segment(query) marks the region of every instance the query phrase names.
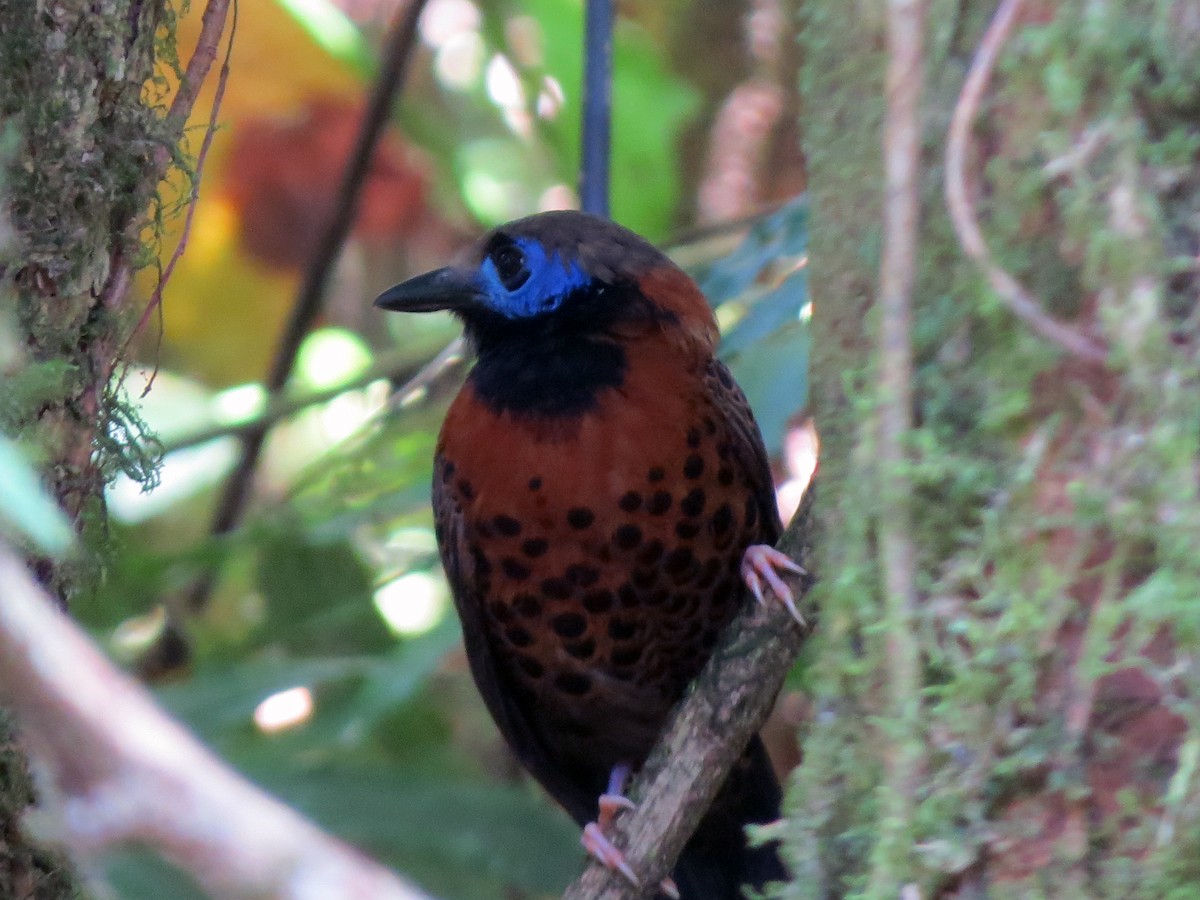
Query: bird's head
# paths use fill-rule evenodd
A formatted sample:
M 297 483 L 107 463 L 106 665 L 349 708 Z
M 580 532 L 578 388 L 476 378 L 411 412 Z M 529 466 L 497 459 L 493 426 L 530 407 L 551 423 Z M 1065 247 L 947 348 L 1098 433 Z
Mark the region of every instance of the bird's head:
M 522 218 L 492 230 L 476 244 L 464 264 L 447 267 L 410 279 L 379 295 L 374 304 L 384 309 L 407 312 L 450 310 L 463 321 L 466 334 L 482 355 L 495 346 L 546 334 L 588 340 L 645 331 L 674 332 L 689 340 L 698 339 L 711 348 L 716 332 L 711 310 L 693 281 L 656 248 L 631 231 L 608 220 L 576 211 L 555 211 Z

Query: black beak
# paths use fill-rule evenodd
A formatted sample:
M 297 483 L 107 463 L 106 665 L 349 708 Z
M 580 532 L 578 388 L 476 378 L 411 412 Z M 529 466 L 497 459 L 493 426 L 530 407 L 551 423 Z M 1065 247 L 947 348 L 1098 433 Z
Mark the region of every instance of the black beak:
M 452 267 L 447 267 L 412 278 L 385 291 L 375 299 L 374 305 L 384 310 L 406 312 L 423 312 L 439 310 L 460 310 L 476 305 L 482 293 L 476 283 L 473 271 Z

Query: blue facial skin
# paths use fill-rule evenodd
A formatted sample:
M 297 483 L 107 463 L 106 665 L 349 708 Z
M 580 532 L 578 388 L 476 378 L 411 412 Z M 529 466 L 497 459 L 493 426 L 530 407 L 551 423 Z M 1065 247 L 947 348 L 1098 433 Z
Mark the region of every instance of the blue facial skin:
M 575 263 L 564 263 L 556 253 L 549 256 L 539 242 L 524 238 L 516 238 L 513 243 L 523 252 L 529 277 L 519 288 L 510 292 L 502 283 L 491 257 L 485 259 L 480 267 L 477 279 L 483 294 L 483 302 L 496 312 L 510 319 L 530 317 L 556 310 L 572 291 L 589 283 L 592 279 Z

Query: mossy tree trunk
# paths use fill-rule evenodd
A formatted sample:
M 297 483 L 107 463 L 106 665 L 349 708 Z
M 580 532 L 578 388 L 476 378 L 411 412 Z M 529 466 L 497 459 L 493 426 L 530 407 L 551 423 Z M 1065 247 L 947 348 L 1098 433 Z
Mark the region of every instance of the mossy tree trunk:
M 1028 2 L 1019 13 L 974 116 L 965 194 L 997 264 L 1023 284 L 1049 317 L 1108 349 L 1100 365 L 1063 350 L 1016 318 L 961 247 L 947 212 L 944 187 L 946 134 L 973 57 L 998 7 L 996 0 L 933 0 L 927 8 L 923 199 L 914 330 L 914 417 L 905 472 L 882 470 L 874 450 L 878 398 L 875 353 L 882 188 L 885 4 L 805 0 L 804 132 L 813 204 L 814 398 L 821 435 L 820 625 L 808 659 L 815 714 L 804 736 L 805 759 L 790 793 L 790 849 L 798 874 L 791 896 L 895 896 L 912 884 L 922 897 L 1137 897 L 1188 896 L 1200 879 L 1200 642 L 1200 491 L 1200 263 L 1200 7 L 1189 0 Z M 918 604 L 910 620 L 884 634 L 878 496 L 897 475 L 911 483 Z M 890 694 L 896 641 L 920 654 L 920 677 L 911 699 L 917 735 L 901 724 Z M 915 783 L 888 784 L 889 755 L 909 751 L 920 759 Z
M 24 356 L 5 375 L 0 424 L 38 455 L 47 485 L 81 533 L 103 529 L 103 486 L 118 467 L 138 469 L 139 450 L 117 395 L 121 351 L 135 319 L 126 299 L 130 275 L 145 255 L 139 231 L 172 148 L 164 140 L 163 118 L 150 99 L 157 49 L 170 43 L 167 0 L 55 0 L 55 2 L 0 2 L 0 122 L 6 137 L 0 188 L 12 238 L 0 259 L 3 327 L 15 331 Z M 0 711 L 0 896 L 54 898 L 75 895 L 71 880 L 49 856 L 26 844 L 17 820 L 33 796 L 25 764 L 4 714 Z M 39 576 L 64 602 L 86 584 L 87 564 L 66 568 L 38 560 Z

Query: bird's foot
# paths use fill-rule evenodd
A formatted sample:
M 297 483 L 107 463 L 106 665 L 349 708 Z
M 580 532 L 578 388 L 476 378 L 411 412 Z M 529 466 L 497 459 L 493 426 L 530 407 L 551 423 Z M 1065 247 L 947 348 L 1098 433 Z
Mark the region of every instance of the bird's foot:
M 783 604 L 793 618 L 802 628 L 807 624 L 795 605 L 795 597 L 788 586 L 779 575 L 780 570 L 806 576 L 806 571 L 788 556 L 775 548 L 761 543 L 749 546 L 744 554 L 740 569 L 742 578 L 760 605 L 765 605 L 764 584 Z
M 636 805 L 623 794 L 624 786 L 631 769 L 625 765 L 617 765 L 611 772 L 607 791 L 598 798 L 598 811 L 597 820 L 584 826 L 581 842 L 587 853 L 607 868 L 618 872 L 636 887 L 640 886 L 638 879 L 626 860 L 623 852 L 610 841 L 604 831 L 612 825 L 617 813 L 623 809 L 635 809 Z M 678 900 L 679 892 L 672 879 L 667 878 L 660 884 L 660 889 L 667 897 Z

